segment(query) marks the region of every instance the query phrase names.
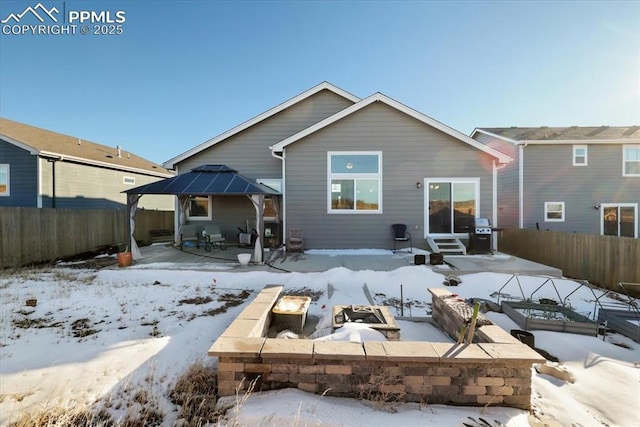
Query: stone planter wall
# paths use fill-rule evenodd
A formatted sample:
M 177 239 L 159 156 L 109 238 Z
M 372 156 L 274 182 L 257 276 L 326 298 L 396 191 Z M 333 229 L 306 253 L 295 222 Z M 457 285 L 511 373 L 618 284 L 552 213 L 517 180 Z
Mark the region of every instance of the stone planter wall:
M 271 310 L 283 290 L 283 286 L 269 286 L 262 291 L 215 342 L 209 351 L 209 355 L 218 357 L 218 394 L 222 396 L 241 394 L 248 389 L 250 382 L 255 381 L 255 391 L 269 390 L 291 387 L 314 393 L 336 396 L 425 403 L 510 406 L 530 410 L 531 378 L 531 364 L 545 362 L 544 358 L 495 325 L 482 321 L 476 332 L 478 343 L 466 344 L 397 341 L 353 343 L 347 342 L 280 339 L 264 338 L 270 322 Z M 461 322 L 466 321 L 464 310 L 460 310 L 459 301 L 444 289 L 430 289 L 433 300 L 433 319 L 445 322 L 444 328 L 453 338 L 459 329 L 454 320 L 458 316 Z

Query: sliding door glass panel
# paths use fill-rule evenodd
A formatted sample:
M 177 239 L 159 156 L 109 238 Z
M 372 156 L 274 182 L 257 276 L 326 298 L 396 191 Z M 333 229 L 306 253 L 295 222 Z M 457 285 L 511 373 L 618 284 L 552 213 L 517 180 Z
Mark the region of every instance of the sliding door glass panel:
M 635 237 L 635 226 L 636 222 L 635 213 L 635 207 L 626 207 L 624 206 L 619 208 L 620 212 L 619 214 L 620 220 L 620 236 L 625 237 Z
M 451 183 L 443 182 L 431 182 L 429 185 L 429 234 L 446 233 L 451 233 Z
M 603 225 L 604 223 L 603 231 L 604 235 L 618 236 L 618 207 L 605 207 L 603 210 Z
M 476 214 L 476 188 L 475 183 L 453 183 L 453 190 L 454 228 L 453 233 L 467 233 L 472 225 Z

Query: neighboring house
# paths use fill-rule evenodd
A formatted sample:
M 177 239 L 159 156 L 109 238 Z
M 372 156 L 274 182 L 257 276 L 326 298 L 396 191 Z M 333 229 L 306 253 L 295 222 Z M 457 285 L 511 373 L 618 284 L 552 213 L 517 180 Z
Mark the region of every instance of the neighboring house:
M 303 229 L 305 248 L 392 248 L 391 224 L 405 223 L 412 235 L 414 246 L 427 248 L 427 237 L 447 237 L 468 238 L 468 227 L 475 216 L 487 217 L 495 222 L 496 195 L 494 186 L 497 168 L 511 160 L 508 156 L 482 144 L 455 130 L 380 93 L 361 99 L 325 82 L 206 142 L 164 163 L 165 167 L 174 169 L 180 174 L 202 165 L 225 165 L 241 174 L 278 190 L 282 195 L 265 207 L 266 224 L 269 230 L 259 230 L 264 234 L 277 234 L 278 243 L 286 243 L 286 230 Z M 235 235 L 238 227 L 244 228 L 244 219 L 254 216 L 254 209 L 246 197 L 192 197 L 187 219 L 191 223 L 216 222 L 227 235 Z
M 106 146 L 6 119 L 0 117 L 0 206 L 81 209 L 97 209 L 126 208 L 127 198 L 121 191 L 175 175 L 159 165 L 116 147 Z M 140 203 L 139 207 L 149 209 L 174 210 L 173 196 L 150 196 Z
M 516 160 L 498 171 L 498 220 L 502 226 L 532 229 L 539 228 L 559 231 L 606 235 L 637 237 L 639 232 L 638 207 L 640 203 L 640 126 L 620 127 L 572 127 L 500 128 L 476 128 L 471 135 L 476 140 L 505 153 Z

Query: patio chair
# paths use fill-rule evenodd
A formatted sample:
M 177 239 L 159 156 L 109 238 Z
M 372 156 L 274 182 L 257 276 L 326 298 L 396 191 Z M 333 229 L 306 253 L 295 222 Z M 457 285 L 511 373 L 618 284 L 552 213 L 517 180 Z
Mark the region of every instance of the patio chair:
M 408 245 L 409 253 L 412 253 L 412 245 L 411 234 L 407 230 L 407 226 L 404 224 L 394 224 L 390 227 L 392 227 L 393 241 L 393 253 L 396 253 L 397 249 L 396 245 L 400 242 L 406 242 Z
M 213 225 L 205 225 L 201 233 L 204 241 L 204 247 L 206 251 L 211 251 L 211 249 L 217 246 L 224 251 L 227 248 L 225 236 L 221 233 L 220 226 L 211 224 Z
M 195 225 L 189 224 L 184 224 L 180 230 L 180 239 L 179 246 L 180 250 L 183 250 L 184 243 L 188 241 L 194 241 L 196 248 L 199 248 L 200 241 L 198 233 Z
M 287 245 L 287 251 L 291 251 L 304 252 L 304 242 L 303 229 L 294 228 L 289 230 L 289 233 Z

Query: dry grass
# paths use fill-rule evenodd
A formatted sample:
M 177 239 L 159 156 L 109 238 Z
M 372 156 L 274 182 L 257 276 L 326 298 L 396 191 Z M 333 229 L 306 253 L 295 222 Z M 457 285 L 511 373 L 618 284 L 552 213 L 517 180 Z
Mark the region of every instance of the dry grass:
M 375 406 L 389 412 L 396 412 L 395 408 L 395 404 L 404 402 L 404 398 L 406 394 L 406 389 L 403 384 L 403 379 L 400 375 L 395 375 L 386 371 L 379 374 L 372 374 L 367 381 L 358 385 L 358 391 L 356 394 L 356 398 L 370 402 Z
M 56 406 L 40 412 L 23 414 L 18 420 L 9 424 L 9 427 L 110 427 L 115 425 L 112 416 L 105 410 L 95 412 L 86 407 L 65 408 L 60 406 Z
M 125 386 L 118 395 L 106 398 L 92 406 L 80 404 L 67 407 L 56 405 L 40 411 L 33 411 L 22 414 L 20 418 L 10 423 L 7 427 L 150 427 L 162 425 L 165 420 L 165 415 L 160 409 L 159 401 L 149 388 L 149 383 L 136 386 Z M 178 412 L 178 425 L 185 427 L 199 427 L 209 425 L 220 425 L 225 415 L 217 406 L 217 370 L 200 362 L 190 365 L 185 373 L 178 378 L 174 386 L 167 391 L 167 396 Z M 18 398 L 6 395 L 2 398 Z
M 196 362 L 190 366 L 184 374 L 178 378 L 174 387 L 169 393 L 169 398 L 175 405 L 179 406 L 180 416 L 184 421 L 186 426 L 193 427 L 205 425 L 208 423 L 214 423 L 219 421 L 223 414 L 217 409 L 217 371 L 210 367 L 205 366 L 202 362 Z

